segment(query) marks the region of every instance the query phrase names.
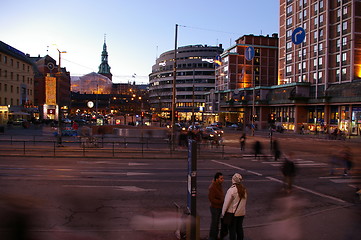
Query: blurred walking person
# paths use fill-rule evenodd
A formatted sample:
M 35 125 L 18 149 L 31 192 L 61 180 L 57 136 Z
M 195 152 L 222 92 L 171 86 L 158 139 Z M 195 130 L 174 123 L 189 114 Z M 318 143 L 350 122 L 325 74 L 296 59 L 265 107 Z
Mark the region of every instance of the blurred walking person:
M 273 141 L 272 146 L 272 150 L 274 157 L 274 161 L 279 161 L 277 160 L 281 157 L 281 153 L 278 141 L 276 139 L 274 140 Z
M 260 154 L 262 154 L 262 146 L 260 142 L 258 141 L 257 140 L 254 144 L 253 148 L 255 156 L 255 160 L 258 156 L 259 157 Z
M 211 222 L 209 236 L 208 240 L 216 240 L 218 239 L 219 229 L 220 218 L 222 210 L 222 208 L 224 200 L 224 193 L 222 183 L 224 182 L 224 178 L 222 172 L 218 172 L 214 175 L 214 179 L 209 187 L 208 198 L 210 202 Z
M 246 212 L 247 192 L 246 188 L 242 185 L 242 177 L 239 173 L 235 173 L 232 178 L 232 185 L 227 191 L 224 202 L 222 210 L 222 216 L 224 221 L 226 216 L 227 215 L 232 217 L 228 225 L 229 237 L 230 240 L 244 240 L 243 222 Z
M 293 153 L 289 153 L 288 157 L 285 157 L 284 161 L 281 168 L 282 173 L 284 177 L 284 187 L 286 191 L 287 192 L 291 192 L 293 183 L 294 181 L 294 177 L 296 176 L 296 172 L 297 170 L 295 165 L 293 161 Z
M 247 134 L 243 133 L 240 138 L 240 149 L 241 151 L 245 151 L 245 145 L 246 139 L 246 135 Z
M 353 165 L 352 159 L 352 155 L 350 147 L 349 147 L 345 145 L 341 151 L 340 154 L 340 156 L 344 166 L 344 176 L 347 176 Z

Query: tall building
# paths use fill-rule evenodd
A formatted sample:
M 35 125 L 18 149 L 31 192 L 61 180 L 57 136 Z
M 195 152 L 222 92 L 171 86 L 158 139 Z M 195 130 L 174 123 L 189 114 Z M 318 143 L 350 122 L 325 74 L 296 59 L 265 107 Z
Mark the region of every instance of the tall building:
M 221 54 L 221 63 L 216 69 L 216 81 L 215 92 L 210 92 L 207 96 L 207 102 L 206 113 L 218 113 L 218 119 L 212 118 L 208 121 L 236 122 L 245 123 L 251 122 L 252 106 L 247 103 L 252 100 L 253 93 L 259 97 L 259 89 L 253 92 L 254 88 L 264 86 L 271 86 L 277 84 L 278 48 L 278 35 L 274 34 L 271 36 L 265 36 L 245 35 L 236 40 L 234 45 Z M 254 55 L 251 59 L 247 60 L 246 53 L 251 46 L 254 51 Z
M 278 120 L 285 119 L 282 112 L 293 112 L 298 116 L 294 123 L 296 125 L 311 125 L 312 129 L 323 127 L 330 128 L 339 128 L 351 134 L 360 134 L 361 119 L 361 30 L 361 0 L 335 0 L 331 1 L 321 0 L 280 0 L 280 20 L 279 69 L 278 76 L 280 85 L 294 84 L 307 86 L 303 92 L 295 90 L 292 97 L 295 102 L 291 105 L 273 108 Z M 305 40 L 299 44 L 294 44 L 292 40 L 293 31 L 300 26 L 305 30 Z
M 18 117 L 21 118 L 27 113 L 26 108 L 33 107 L 34 97 L 34 75 L 32 63 L 27 55 L 13 47 L 1 41 L 0 42 L 0 124 L 6 123 L 9 115 L 14 115 L 14 118 Z
M 104 38 L 103 50 L 101 56 L 101 64 L 100 64 L 98 73 L 103 75 L 107 77 L 111 80 L 112 80 L 112 75 L 110 71 L 110 67 L 108 63 L 108 56 L 107 47 L 105 39 Z
M 280 37 L 279 70 L 279 83 L 283 84 L 295 82 L 308 82 L 312 84 L 313 88 L 313 94 L 315 97 L 324 96 L 325 90 L 332 84 L 350 82 L 361 77 L 361 10 L 361 2 L 357 0 L 336 0 L 332 1 L 320 0 L 301 0 L 297 1 L 285 0 L 280 0 Z M 296 27 L 302 27 L 306 33 L 306 37 L 303 43 L 297 45 L 292 43 L 292 33 Z
M 223 51 L 222 46 L 192 45 L 180 47 L 177 50 L 176 95 L 176 109 L 178 121 L 190 121 L 192 118 L 192 112 L 194 112 L 196 121 L 202 121 L 204 116 L 205 98 L 205 94 L 215 88 L 215 68 L 214 61 Z M 149 99 L 151 107 L 154 113 L 158 113 L 156 118 L 171 120 L 171 115 L 173 90 L 174 50 L 172 50 L 161 54 L 152 68 L 152 72 L 149 76 Z
M 35 91 L 34 102 L 39 111 L 39 116 L 36 116 L 36 118 L 58 120 L 62 113 L 63 117 L 67 115 L 70 104 L 70 88 L 71 84 L 70 77 L 70 72 L 66 71 L 66 68 L 56 65 L 56 60 L 47 55 L 43 57 L 30 57 L 34 67 L 34 82 L 35 86 L 34 93 Z

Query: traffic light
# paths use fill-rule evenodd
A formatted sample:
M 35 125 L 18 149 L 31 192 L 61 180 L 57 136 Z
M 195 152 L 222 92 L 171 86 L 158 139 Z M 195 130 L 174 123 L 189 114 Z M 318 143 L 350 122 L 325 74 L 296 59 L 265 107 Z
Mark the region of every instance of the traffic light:
M 271 113 L 270 115 L 269 113 L 269 120 L 268 118 L 269 123 L 275 123 L 275 114 Z
M 141 117 L 143 120 L 144 116 L 144 112 L 141 112 Z

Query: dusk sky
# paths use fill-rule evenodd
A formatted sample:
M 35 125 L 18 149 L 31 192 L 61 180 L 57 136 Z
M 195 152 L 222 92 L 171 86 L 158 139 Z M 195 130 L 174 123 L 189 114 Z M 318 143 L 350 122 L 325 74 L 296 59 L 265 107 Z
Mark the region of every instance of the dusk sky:
M 137 81 L 137 83 L 147 83 L 149 75 L 157 57 L 162 53 L 174 49 L 175 29 L 175 24 L 179 24 L 178 39 L 178 46 L 201 44 L 214 45 L 223 44 L 224 49 L 234 45 L 234 41 L 241 36 L 249 34 L 260 35 L 271 35 L 279 31 L 279 0 L 227 0 L 223 1 L 209 0 L 185 0 L 181 1 L 163 0 L 105 0 L 101 1 L 83 0 L 68 0 L 56 1 L 34 0 L 5 0 L 0 4 L 3 10 L 0 16 L 1 28 L 0 40 L 31 56 L 44 56 L 48 54 L 58 62 L 58 50 L 68 52 L 63 54 L 61 66 L 66 68 L 72 76 L 79 76 L 92 72 L 98 72 L 98 67 L 101 62 L 101 54 L 105 33 L 113 82 Z M 131 77 L 135 72 L 136 78 Z

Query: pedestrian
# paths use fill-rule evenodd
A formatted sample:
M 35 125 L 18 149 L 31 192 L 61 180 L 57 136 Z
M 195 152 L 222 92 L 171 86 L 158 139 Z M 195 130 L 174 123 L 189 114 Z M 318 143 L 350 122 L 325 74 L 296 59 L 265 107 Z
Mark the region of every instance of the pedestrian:
M 229 237 L 230 240 L 244 240 L 243 223 L 244 217 L 246 213 L 247 190 L 242 183 L 242 177 L 239 173 L 235 173 L 232 178 L 232 185 L 227 191 L 222 209 L 222 213 L 223 221 L 225 221 L 225 214 L 232 216 L 232 219 L 228 225 Z
M 289 153 L 288 157 L 285 157 L 284 161 L 281 168 L 281 171 L 284 177 L 284 187 L 287 193 L 291 192 L 294 179 L 297 170 L 295 165 L 293 161 L 293 152 Z
M 254 144 L 254 148 L 255 160 L 258 156 L 259 157 L 260 154 L 262 154 L 262 146 L 260 142 L 258 141 L 257 140 Z
M 245 145 L 246 139 L 246 135 L 247 134 L 243 133 L 240 138 L 240 149 L 241 151 L 245 151 Z
M 347 176 L 349 171 L 351 170 L 353 164 L 352 160 L 352 156 L 350 148 L 348 146 L 344 146 L 340 153 L 340 156 L 344 166 L 344 176 Z
M 275 140 L 273 140 L 272 146 L 272 150 L 274 157 L 274 161 L 278 161 L 279 157 L 280 159 L 281 153 L 278 142 L 275 138 Z
M 220 218 L 222 210 L 222 208 L 224 200 L 224 193 L 222 184 L 224 180 L 224 176 L 221 172 L 217 172 L 214 176 L 214 178 L 212 182 L 209 187 L 208 198 L 210 202 L 211 222 L 209 234 L 209 240 L 216 240 L 218 239 L 219 229 Z

